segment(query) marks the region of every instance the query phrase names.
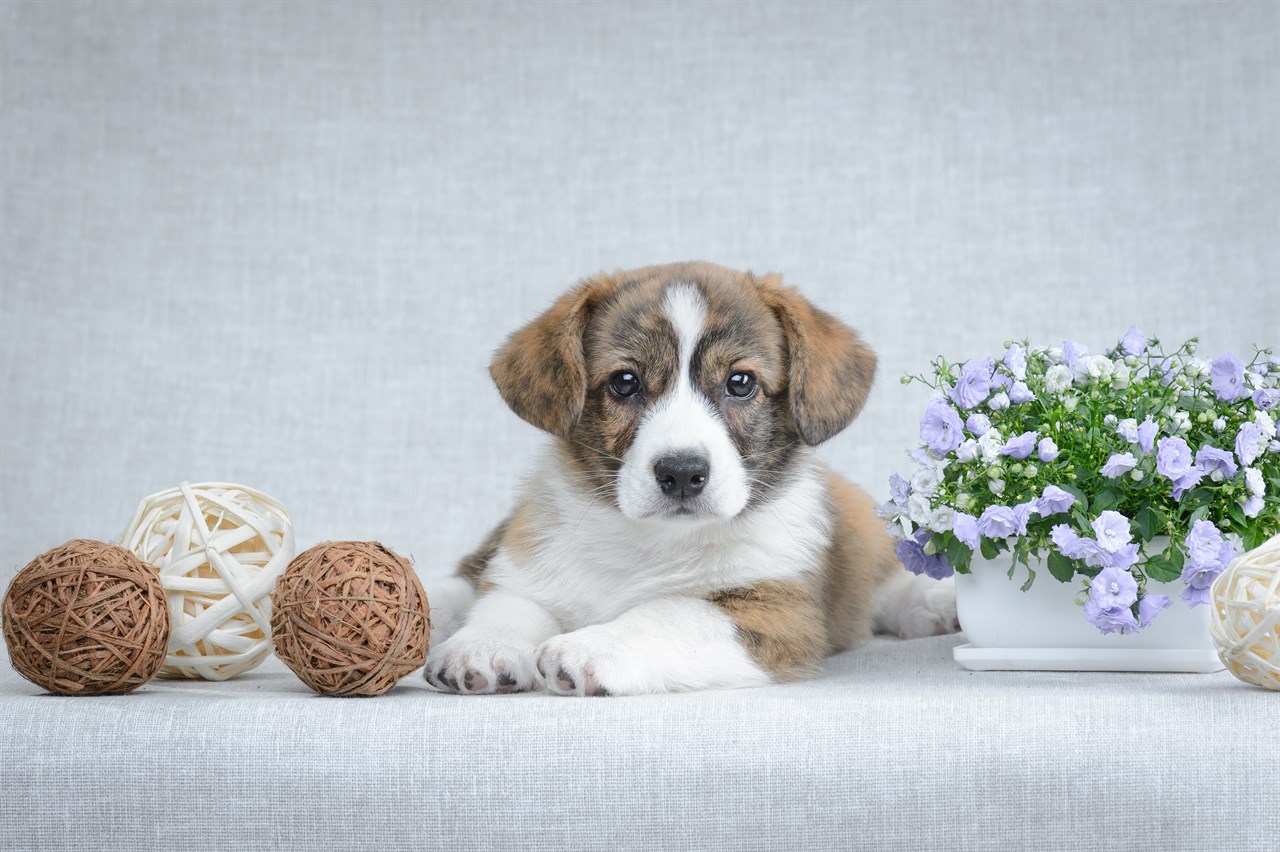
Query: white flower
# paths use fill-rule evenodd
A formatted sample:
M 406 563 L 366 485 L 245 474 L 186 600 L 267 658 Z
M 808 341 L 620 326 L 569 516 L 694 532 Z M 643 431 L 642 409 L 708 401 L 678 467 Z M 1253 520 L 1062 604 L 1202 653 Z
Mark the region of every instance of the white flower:
M 1057 364 L 1046 371 L 1044 379 L 1046 388 L 1049 392 L 1056 393 L 1060 393 L 1066 390 L 1071 386 L 1072 380 L 1072 375 L 1070 370 L 1065 365 Z
M 1131 443 L 1136 443 L 1138 439 L 1138 424 L 1136 418 L 1126 418 L 1119 421 L 1116 428 L 1116 433 Z
M 1044 351 L 1049 364 L 1056 365 L 1060 364 L 1064 357 L 1064 350 L 1060 347 L 1050 347 Z
M 908 498 L 907 505 L 907 514 L 910 520 L 919 526 L 926 526 L 932 511 L 932 507 L 930 501 L 927 496 L 918 493 L 914 493 Z
M 931 467 L 921 467 L 916 470 L 910 480 L 913 491 L 926 495 L 931 495 L 935 493 L 941 480 L 937 470 Z
M 1189 413 L 1184 411 L 1178 411 L 1173 414 L 1173 419 L 1176 425 L 1178 431 L 1186 432 L 1190 430 L 1191 426 L 1191 422 Z
M 1112 377 L 1113 383 L 1117 389 L 1126 389 L 1130 386 L 1131 380 L 1131 367 L 1126 363 L 1116 365 Z
M 954 516 L 954 510 L 949 507 L 944 506 L 936 509 L 930 514 L 927 526 L 934 532 L 943 533 L 950 532 Z
M 1115 427 L 1119 421 L 1117 417 L 1113 414 L 1107 414 L 1104 418 L 1104 425 L 1111 427 Z M 1135 423 L 1135 430 L 1136 428 L 1136 421 Z
M 1073 396 L 1065 396 L 1063 400 L 1064 407 L 1069 411 L 1074 411 L 1077 406 L 1079 401 L 1077 397 Z
M 1211 367 L 1208 361 L 1201 358 L 1193 358 L 1185 364 L 1184 371 L 1187 376 L 1194 378 L 1202 377 L 1209 375 Z
M 1226 424 L 1225 418 L 1219 417 L 1214 419 L 1212 425 L 1214 431 L 1219 432 L 1224 431 Z
M 992 493 L 998 496 L 1003 494 L 1006 484 L 1004 480 L 998 479 L 993 479 L 989 481 L 989 488 Z
M 1260 497 L 1264 495 L 1264 488 L 1263 479 L 1261 473 L 1258 469 L 1250 467 L 1245 469 L 1244 474 L 1245 483 L 1248 490 L 1251 494 Z
M 989 464 L 995 461 L 1000 457 L 999 452 L 1004 444 L 1004 440 L 998 429 L 992 428 L 978 439 L 978 444 L 985 462 Z
M 1269 413 L 1263 410 L 1257 410 L 1253 418 L 1265 437 L 1268 441 L 1276 437 L 1276 425 Z
M 971 438 L 964 441 L 956 450 L 956 457 L 959 462 L 968 462 L 976 458 L 979 452 L 979 443 L 975 440 Z
M 1103 355 L 1096 355 L 1092 356 L 1087 356 L 1081 359 L 1084 365 L 1084 369 L 1091 378 L 1098 380 L 1110 378 L 1114 370 L 1114 365 L 1112 361 Z
M 988 401 L 988 405 L 992 411 L 997 411 L 1007 409 L 1010 403 L 1010 399 L 1006 393 L 1002 391 L 990 397 Z
M 966 511 L 973 506 L 974 499 L 968 492 L 959 494 L 956 498 L 956 505 L 961 511 Z

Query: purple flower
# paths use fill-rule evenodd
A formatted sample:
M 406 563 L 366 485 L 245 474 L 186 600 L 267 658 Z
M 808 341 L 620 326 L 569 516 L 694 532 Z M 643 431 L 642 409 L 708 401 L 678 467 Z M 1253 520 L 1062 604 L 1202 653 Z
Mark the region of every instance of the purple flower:
M 1103 609 L 1128 608 L 1136 602 L 1138 589 L 1136 581 L 1127 569 L 1105 568 L 1090 581 L 1090 598 Z
M 1003 358 L 1003 363 L 1009 370 L 1016 379 L 1021 380 L 1025 379 L 1026 366 L 1026 353 L 1024 348 L 1018 343 L 1014 343 L 1009 346 Z
M 1160 612 L 1171 604 L 1169 597 L 1164 595 L 1146 595 L 1138 601 L 1140 627 L 1145 628 L 1151 624 Z
M 920 436 L 929 448 L 941 456 L 957 448 L 963 439 L 962 425 L 956 411 L 943 400 L 935 399 L 929 405 L 920 426 Z
M 1020 460 L 1024 460 L 1029 457 L 1035 447 L 1038 437 L 1038 433 L 1034 431 L 1028 431 L 1008 440 L 999 451 L 1000 455 L 1011 457 Z
M 1255 404 L 1259 409 L 1266 410 L 1274 409 L 1280 402 L 1280 389 L 1262 388 L 1254 391 L 1252 398 Z
M 1197 469 L 1202 473 L 1217 481 L 1234 477 L 1238 470 L 1232 453 L 1206 445 L 1198 450 L 1195 459 Z M 1216 478 L 1212 477 L 1215 472 L 1221 474 Z
M 997 372 L 993 375 L 992 382 L 992 389 L 1001 390 L 1006 389 L 1012 384 L 1013 380 L 1008 374 Z
M 1158 432 L 1159 428 L 1149 415 L 1145 419 L 1143 423 L 1138 426 L 1137 435 L 1137 441 L 1144 454 L 1150 453 L 1153 449 L 1155 436 Z
M 895 551 L 905 568 L 912 573 L 919 575 L 925 575 L 935 579 L 943 579 L 953 574 L 954 570 L 941 555 L 926 555 L 921 544 L 931 536 L 927 530 L 921 530 L 913 538 L 898 542 L 895 547 Z
M 1100 471 L 1101 475 L 1108 478 L 1116 478 L 1130 471 L 1136 467 L 1137 461 L 1131 452 L 1112 454 Z
M 1264 506 L 1264 500 L 1261 496 L 1255 495 L 1250 495 L 1247 499 L 1240 503 L 1244 515 L 1249 518 L 1256 518 Z
M 1023 404 L 1034 400 L 1035 396 L 1024 382 L 1019 381 L 1012 384 L 1008 392 L 1009 398 L 1012 404 Z
M 1013 509 L 1000 506 L 989 506 L 982 514 L 977 522 L 978 531 L 984 536 L 994 539 L 1006 538 L 1011 536 L 1018 535 L 1019 524 L 1018 519 Z M 1022 527 L 1025 531 L 1025 521 Z
M 1219 530 L 1211 521 L 1201 519 L 1195 522 L 1185 540 L 1189 565 L 1198 569 L 1207 569 L 1219 572 L 1224 569 L 1232 558 L 1232 548 L 1230 542 L 1224 538 Z
M 977 551 L 980 545 L 980 535 L 978 530 L 977 521 L 973 516 L 958 511 L 953 514 L 953 521 L 952 530 L 956 538 L 971 549 Z
M 890 489 L 892 502 L 901 506 L 905 504 L 911 493 L 911 488 L 908 482 L 896 473 L 895 473 L 890 476 Z
M 1192 606 L 1210 603 L 1210 588 L 1213 582 L 1229 563 L 1233 553 L 1231 543 L 1224 538 L 1212 522 L 1200 519 L 1193 526 L 1185 541 L 1187 561 L 1180 579 L 1186 585 L 1179 597 Z
M 1198 485 L 1204 474 L 1199 468 L 1193 468 L 1186 473 L 1174 480 L 1171 495 L 1175 500 L 1180 501 L 1184 493 Z
M 1098 552 L 1097 542 L 1078 536 L 1067 524 L 1057 524 L 1050 531 L 1051 538 L 1061 554 L 1070 559 L 1090 559 Z
M 981 413 L 973 413 L 966 420 L 965 425 L 969 432 L 975 436 L 980 437 L 990 430 L 991 426 L 989 418 L 985 415 Z
M 1171 599 L 1165 595 L 1147 595 L 1143 596 L 1138 602 L 1140 626 L 1144 629 L 1151 624 L 1159 613 L 1171 605 Z
M 1013 510 L 1017 527 L 1017 535 L 1025 535 L 1027 532 L 1027 525 L 1031 515 L 1035 510 L 1037 500 L 1032 500 L 1015 506 Z
M 1057 486 L 1047 485 L 1043 491 L 1042 495 L 1036 502 L 1036 512 L 1042 516 L 1049 516 L 1067 511 L 1076 501 L 1075 496 Z
M 1235 443 L 1235 451 L 1242 464 L 1247 467 L 1261 454 L 1261 449 L 1264 444 L 1262 429 L 1254 421 L 1247 421 L 1241 425 Z
M 1100 548 L 1110 553 L 1120 552 L 1132 539 L 1132 535 L 1129 519 L 1120 513 L 1109 510 L 1101 513 L 1091 524 L 1096 536 Z
M 1064 340 L 1062 348 L 1063 350 L 1063 363 L 1069 368 L 1074 369 L 1077 363 L 1080 358 L 1089 354 L 1089 350 L 1085 347 L 1071 340 Z
M 1124 354 L 1134 356 L 1138 356 L 1142 354 L 1146 347 L 1146 338 L 1139 329 L 1132 324 L 1120 341 L 1120 347 Z
M 1224 353 L 1212 362 L 1210 373 L 1212 388 L 1220 401 L 1232 401 L 1250 395 L 1244 384 L 1244 366 L 1242 362 L 1229 353 Z
M 1087 619 L 1098 628 L 1103 635 L 1118 632 L 1122 634 L 1132 633 L 1139 629 L 1138 623 L 1134 617 L 1130 607 L 1120 607 L 1112 609 L 1104 609 L 1091 598 L 1084 604 L 1084 612 Z
M 948 394 L 962 410 L 972 408 L 986 399 L 990 391 L 994 365 L 991 358 L 969 360 L 962 368 L 960 378 Z
M 1037 446 L 1037 451 L 1040 461 L 1046 463 L 1055 460 L 1059 454 L 1059 449 L 1052 438 L 1047 437 L 1040 440 Z
M 1010 403 L 1009 397 L 1005 392 L 1000 392 L 995 394 L 988 400 L 988 405 L 992 411 L 1000 411 L 1008 408 Z
M 1181 437 L 1176 436 L 1159 439 L 1156 468 L 1158 473 L 1172 480 L 1176 480 L 1188 473 L 1193 467 L 1192 457 L 1189 447 Z

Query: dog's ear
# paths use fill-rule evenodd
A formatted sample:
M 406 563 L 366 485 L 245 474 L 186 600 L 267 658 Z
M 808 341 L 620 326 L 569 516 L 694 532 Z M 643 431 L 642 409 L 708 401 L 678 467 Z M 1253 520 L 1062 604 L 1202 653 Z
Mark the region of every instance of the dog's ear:
M 793 416 L 800 435 L 806 444 L 815 445 L 822 443 L 848 426 L 861 410 L 871 389 L 876 369 L 876 356 L 854 331 L 831 315 L 815 307 L 793 288 L 780 286 L 778 279 L 771 277 L 760 280 L 761 293 L 780 321 L 786 339 L 789 361 L 789 391 Z
M 583 409 L 587 388 L 583 338 L 592 307 L 601 299 L 609 285 L 608 279 L 593 279 L 580 284 L 561 297 L 543 314 L 511 335 L 494 357 L 490 367 L 490 373 L 502 397 L 513 411 L 523 419 L 537 427 L 560 437 L 568 436 L 575 427 Z

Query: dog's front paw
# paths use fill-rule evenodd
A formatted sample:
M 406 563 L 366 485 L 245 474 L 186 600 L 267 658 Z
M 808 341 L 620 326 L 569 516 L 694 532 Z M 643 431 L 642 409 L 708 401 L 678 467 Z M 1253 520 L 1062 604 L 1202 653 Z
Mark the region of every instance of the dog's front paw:
M 619 667 L 616 660 L 617 648 L 606 632 L 598 627 L 589 627 L 550 638 L 540 646 L 536 654 L 536 668 L 539 681 L 548 692 L 561 695 L 594 696 L 607 696 L 618 691 L 622 683 L 616 674 Z
M 440 690 L 467 695 L 522 692 L 535 689 L 534 647 L 486 632 L 473 631 L 465 627 L 440 645 L 432 648 L 428 656 L 424 673 L 427 681 Z
M 898 634 L 905 639 L 918 638 L 953 633 L 960 629 L 957 613 L 954 581 L 950 578 L 939 581 L 930 580 L 917 585 L 899 616 Z

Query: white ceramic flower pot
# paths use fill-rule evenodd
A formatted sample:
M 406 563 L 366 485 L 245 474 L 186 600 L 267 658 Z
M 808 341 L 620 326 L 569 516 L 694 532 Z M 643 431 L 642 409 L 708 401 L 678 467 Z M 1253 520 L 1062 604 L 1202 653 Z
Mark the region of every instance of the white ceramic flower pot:
M 955 575 L 958 617 L 969 644 L 954 648 L 954 658 L 962 667 L 973 670 L 1143 671 L 1212 672 L 1223 668 L 1209 633 L 1210 606 L 1189 607 L 1179 596 L 1183 588 L 1182 582 L 1163 583 L 1147 582 L 1147 594 L 1166 594 L 1172 601 L 1145 630 L 1132 634 L 1102 634 L 1086 618 L 1074 598 L 1083 587 L 1080 577 L 1065 585 L 1051 576 L 1046 565 L 1036 566 L 1036 581 L 1026 593 L 1019 591 L 1027 576 L 1025 567 L 1019 565 L 1012 580 L 1007 576 L 1013 555 L 1003 552 L 996 560 L 973 559 L 970 574 Z

